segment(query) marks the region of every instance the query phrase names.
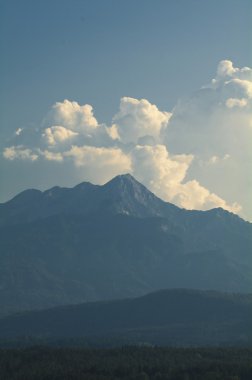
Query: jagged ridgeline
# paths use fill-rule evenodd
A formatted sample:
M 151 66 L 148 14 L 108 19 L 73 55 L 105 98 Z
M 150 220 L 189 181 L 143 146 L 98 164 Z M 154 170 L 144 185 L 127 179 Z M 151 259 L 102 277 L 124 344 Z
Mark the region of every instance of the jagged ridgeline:
M 233 214 L 219 208 L 208 211 L 190 211 L 179 208 L 158 198 L 130 175 L 121 175 L 102 186 L 82 183 L 73 188 L 65 188 L 55 187 L 44 192 L 36 190 L 26 190 L 8 202 L 0 205 L 0 299 L 2 315 L 22 310 L 40 309 L 60 305 L 138 296 L 163 288 L 190 288 L 237 292 L 251 292 L 252 272 L 251 247 L 252 237 L 252 225 Z

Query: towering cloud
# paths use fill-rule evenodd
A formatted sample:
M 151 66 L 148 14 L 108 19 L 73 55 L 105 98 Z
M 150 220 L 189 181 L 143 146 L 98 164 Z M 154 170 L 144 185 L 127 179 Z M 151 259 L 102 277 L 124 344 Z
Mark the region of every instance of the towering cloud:
M 87 104 L 81 106 L 75 101 L 64 100 L 63 102 L 58 102 L 53 106 L 51 111 L 49 115 L 51 120 L 57 124 L 57 125 L 61 125 L 68 129 L 79 132 L 85 133 L 92 132 L 98 125 L 97 121 L 93 114 L 93 109 L 91 105 Z
M 54 104 L 41 125 L 35 132 L 19 128 L 11 144 L 4 149 L 3 155 L 6 160 L 29 160 L 35 162 L 42 161 L 51 164 L 66 165 L 66 171 L 72 166 L 82 179 L 99 183 L 103 183 L 118 174 L 130 172 L 160 197 L 186 208 L 206 209 L 214 207 L 222 207 L 235 212 L 241 212 L 241 204 L 248 214 L 252 211 L 250 203 L 251 182 L 249 173 L 252 161 L 250 148 L 252 121 L 252 71 L 249 67 L 236 68 L 231 61 L 225 60 L 219 63 L 215 77 L 211 82 L 186 99 L 179 100 L 174 108 L 173 113 L 159 110 L 157 106 L 144 99 L 125 97 L 121 99 L 118 111 L 112 119 L 111 126 L 98 122 L 94 115 L 92 105 L 80 105 L 76 102 L 67 100 Z
M 163 133 L 163 140 L 172 152 L 194 154 L 194 160 L 189 170 L 188 178 L 192 179 L 197 178 L 205 187 L 213 189 L 228 201 L 237 200 L 243 205 L 245 216 L 252 215 L 252 205 L 250 198 L 252 187 L 251 179 L 252 155 L 251 143 L 252 139 L 252 71 L 249 67 L 236 68 L 231 61 L 224 60 L 219 63 L 215 78 L 207 85 L 203 87 L 188 98 L 179 101 L 175 107 L 167 128 Z
M 216 207 L 221 207 L 234 212 L 239 212 L 241 208 L 239 204 L 235 203 L 228 205 L 224 200 L 201 185 L 196 180 L 186 181 L 185 178 L 193 159 L 193 155 L 170 155 L 164 145 L 158 145 L 154 146 L 136 146 L 132 152 L 133 170 L 135 176 L 155 193 L 162 198 L 188 209 L 208 209 Z
M 114 123 L 114 127 L 117 129 L 120 140 L 124 143 L 138 143 L 141 138 L 148 136 L 152 138 L 156 141 L 159 141 L 160 132 L 163 127 L 167 126 L 171 113 L 167 112 L 162 112 L 158 109 L 156 105 L 151 104 L 148 100 L 144 99 L 138 100 L 133 98 L 127 97 L 123 97 L 120 102 L 120 108 L 119 112 L 115 115 L 113 119 Z
M 72 131 L 62 126 L 51 126 L 53 127 L 46 128 L 42 134 L 43 138 L 45 139 L 47 144 L 50 146 L 56 145 L 57 143 L 61 143 L 65 141 L 70 140 L 75 136 L 78 136 L 78 133 Z

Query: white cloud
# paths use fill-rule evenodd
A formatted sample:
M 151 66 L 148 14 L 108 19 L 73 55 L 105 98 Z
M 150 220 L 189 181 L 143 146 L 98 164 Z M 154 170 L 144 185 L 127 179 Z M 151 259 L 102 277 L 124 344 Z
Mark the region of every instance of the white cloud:
M 106 129 L 106 130 L 109 136 L 112 140 L 120 140 L 120 138 L 117 127 L 114 123 L 112 126 L 108 128 L 107 126 Z
M 187 209 L 196 209 L 205 210 L 213 208 L 220 207 L 225 209 L 231 212 L 237 213 L 241 211 L 241 206 L 236 202 L 230 205 L 223 199 L 215 194 L 216 193 L 211 193 L 208 189 L 199 184 L 199 182 L 195 180 L 192 180 L 180 185 L 176 195 L 174 199 L 175 202 L 180 204 L 183 207 Z
M 43 125 L 42 137 L 45 142 L 52 147 L 57 145 L 57 149 L 63 149 L 70 148 L 71 144 L 94 146 L 109 146 L 113 145 L 113 141 L 119 138 L 116 127 L 109 127 L 104 124 L 99 124 L 94 115 L 92 106 L 88 104 L 81 105 L 76 102 L 65 99 L 63 102 L 58 102 L 52 106 L 52 108 L 44 120 Z
M 81 106 L 76 102 L 65 99 L 63 102 L 58 102 L 53 106 L 51 111 L 49 114 L 49 122 L 51 121 L 55 125 L 59 125 L 72 130 L 76 132 L 86 133 L 91 132 L 98 127 L 98 122 L 93 114 L 93 109 L 91 105 L 87 104 Z
M 208 162 L 210 164 L 215 164 L 219 162 L 220 158 L 217 156 L 215 155 L 211 157 Z
M 51 161 L 61 162 L 65 159 L 64 158 L 62 154 L 58 152 L 54 152 L 46 150 L 42 151 L 43 150 L 39 150 L 41 156 L 43 156 L 46 160 Z
M 239 107 L 241 108 L 247 106 L 248 102 L 248 100 L 243 98 L 239 99 L 235 98 L 228 98 L 226 101 L 226 105 L 228 108 Z
M 139 139 L 149 135 L 159 141 L 160 130 L 167 125 L 170 117 L 172 113 L 166 112 L 162 112 L 158 109 L 156 105 L 151 104 L 148 100 L 144 99 L 140 100 L 128 97 L 123 97 L 120 102 L 120 107 L 119 112 L 115 115 L 113 119 L 114 123 L 114 128 L 117 128 L 118 133 L 120 140 L 124 143 L 137 143 Z
M 20 145 L 16 146 L 14 146 L 6 147 L 3 152 L 3 154 L 4 158 L 13 161 L 11 160 L 19 159 L 24 160 L 35 161 L 37 160 L 39 156 L 30 149 L 24 147 Z
M 170 202 L 175 203 L 187 209 L 207 209 L 215 207 L 222 207 L 233 212 L 237 212 L 241 209 L 240 205 L 236 203 L 229 205 L 224 200 L 201 185 L 196 180 L 188 181 L 185 180 L 188 169 L 193 159 L 193 155 L 179 155 L 171 156 L 164 145 L 156 145 L 155 147 L 151 146 L 136 146 L 132 153 L 133 169 L 133 174 L 142 182 L 156 194 L 163 199 Z
M 132 152 L 133 172 L 140 181 L 144 183 L 163 199 L 172 200 L 176 191 L 174 188 L 176 185 L 184 180 L 187 171 L 193 158 L 193 155 L 183 155 L 171 157 L 164 145 L 148 146 L 143 146 L 137 145 Z
M 72 140 L 74 136 L 75 137 L 78 136 L 78 133 L 74 132 L 73 131 L 61 126 L 54 126 L 46 128 L 42 134 L 42 136 L 46 141 L 48 145 L 56 145 L 57 143 L 61 143 L 66 141 L 68 140 Z
M 195 93 L 187 99 L 180 100 L 175 107 L 167 128 L 163 133 L 163 140 L 173 153 L 181 153 L 194 154 L 195 158 L 188 171 L 188 179 L 196 179 L 207 188 L 212 188 L 230 203 L 238 199 L 247 214 L 252 214 L 250 195 L 252 188 L 251 182 L 252 152 L 251 148 L 252 134 L 252 71 L 249 67 L 239 68 L 235 67 L 231 61 L 221 61 L 218 67 L 217 73 L 212 82 Z M 206 162 L 208 166 L 201 163 Z M 224 160 L 225 155 L 228 159 Z M 209 158 L 213 157 L 211 162 Z
M 222 157 L 215 155 L 211 156 L 205 163 L 205 161 L 201 161 L 200 163 L 202 166 L 205 165 L 211 165 L 220 164 L 220 163 L 225 161 L 231 158 L 229 154 L 226 154 Z
M 15 135 L 18 136 L 21 134 L 23 129 L 22 128 L 18 128 L 15 132 Z
M 229 60 L 221 60 L 219 64 L 217 70 L 217 78 L 230 77 L 228 76 L 232 77 L 236 72 L 238 70 L 233 67 L 233 63 Z
M 96 183 L 103 183 L 110 179 L 116 175 L 129 172 L 131 171 L 131 161 L 128 155 L 125 154 L 121 149 L 117 148 L 91 147 L 92 146 L 72 146 L 70 150 L 64 153 L 65 157 L 73 159 L 75 165 L 83 172 L 83 176 L 90 181 L 94 181 Z
M 238 79 L 251 81 L 252 79 L 252 69 L 248 67 L 239 68 L 235 68 L 232 61 L 228 60 L 223 60 L 219 62 L 217 69 L 216 77 L 212 80 L 212 83 L 217 83 L 215 82 L 223 80 L 225 81 L 229 80 L 231 78 L 238 78 Z

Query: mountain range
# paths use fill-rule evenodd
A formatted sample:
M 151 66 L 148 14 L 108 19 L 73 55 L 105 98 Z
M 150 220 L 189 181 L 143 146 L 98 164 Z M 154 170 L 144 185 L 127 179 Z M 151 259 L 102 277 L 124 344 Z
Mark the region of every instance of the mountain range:
M 1 316 L 24 310 L 42 309 L 59 305 L 74 304 L 89 301 L 107 300 L 139 296 L 164 288 L 189 288 L 248 293 L 252 290 L 252 262 L 251 258 L 252 236 L 252 225 L 238 216 L 220 208 L 204 211 L 191 211 L 179 208 L 172 204 L 162 201 L 131 176 L 127 174 L 118 176 L 102 186 L 84 182 L 72 188 L 55 187 L 43 192 L 36 190 L 26 190 L 7 202 L 0 205 L 0 292 Z

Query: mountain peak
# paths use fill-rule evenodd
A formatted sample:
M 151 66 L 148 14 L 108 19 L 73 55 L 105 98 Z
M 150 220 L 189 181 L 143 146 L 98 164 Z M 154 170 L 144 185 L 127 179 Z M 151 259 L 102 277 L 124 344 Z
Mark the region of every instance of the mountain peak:
M 125 180 L 132 180 L 136 181 L 136 179 L 129 173 L 124 173 L 126 174 L 121 174 L 114 177 L 114 179 L 117 178 Z
M 118 175 L 102 186 L 93 184 L 89 182 L 83 182 L 72 188 L 63 188 L 56 186 L 43 192 L 36 190 L 27 190 L 21 193 L 7 203 L 0 205 L 0 225 L 9 224 L 15 224 L 23 222 L 28 222 L 54 215 L 66 214 L 89 215 L 93 214 L 110 215 L 115 215 L 122 214 L 137 217 L 162 217 L 167 218 L 172 221 L 179 218 L 180 223 L 191 223 L 191 218 L 201 223 L 203 219 L 209 223 L 231 223 L 235 224 L 238 221 L 244 222 L 240 218 L 222 209 L 215 209 L 208 211 L 193 211 L 183 210 L 176 206 L 160 199 L 141 183 L 132 176 L 130 173 Z
M 118 175 L 101 187 L 101 189 L 109 206 L 114 213 L 132 215 L 140 217 L 153 216 L 163 216 L 167 214 L 167 207 L 170 207 L 166 203 L 156 196 L 142 184 L 135 179 L 131 174 L 124 174 L 122 175 Z
M 117 175 L 117 176 L 113 178 L 104 185 L 106 185 L 110 183 L 134 183 L 140 185 L 144 187 L 141 183 L 136 180 L 131 174 L 127 173 L 125 174 Z
M 141 183 L 136 180 L 131 174 L 122 174 L 124 175 L 119 175 L 115 177 L 105 184 L 102 187 L 112 193 L 115 193 L 124 197 L 130 196 L 131 197 L 137 197 L 137 198 L 145 196 L 148 194 L 148 197 L 154 197 L 156 198 L 154 194 L 149 190 Z
M 10 203 L 14 205 L 21 203 L 24 203 L 32 201 L 36 201 L 39 199 L 40 199 L 42 193 L 40 190 L 34 189 L 27 189 L 18 194 L 13 198 L 10 200 L 6 202 L 6 204 L 10 204 Z
M 136 195 L 136 193 L 140 193 L 144 194 L 148 193 L 151 196 L 155 197 L 156 196 L 141 183 L 134 178 L 131 174 L 128 173 L 126 174 L 119 175 L 113 178 L 104 185 L 103 186 L 103 187 L 113 191 L 113 188 L 115 192 L 116 191 L 125 192 L 126 190 L 130 192 L 130 195 Z

